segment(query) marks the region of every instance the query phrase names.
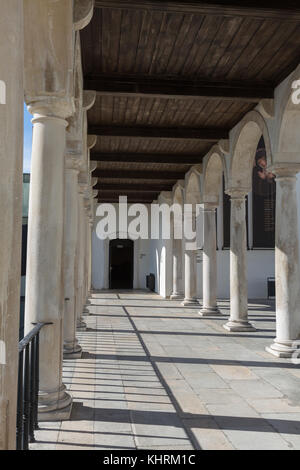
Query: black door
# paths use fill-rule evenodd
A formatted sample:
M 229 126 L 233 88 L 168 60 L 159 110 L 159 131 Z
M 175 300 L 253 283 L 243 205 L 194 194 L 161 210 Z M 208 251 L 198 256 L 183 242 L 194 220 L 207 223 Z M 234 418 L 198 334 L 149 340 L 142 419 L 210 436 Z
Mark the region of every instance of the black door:
M 109 253 L 110 287 L 112 289 L 133 289 L 133 241 L 131 240 L 116 239 L 110 241 L 109 249 Z

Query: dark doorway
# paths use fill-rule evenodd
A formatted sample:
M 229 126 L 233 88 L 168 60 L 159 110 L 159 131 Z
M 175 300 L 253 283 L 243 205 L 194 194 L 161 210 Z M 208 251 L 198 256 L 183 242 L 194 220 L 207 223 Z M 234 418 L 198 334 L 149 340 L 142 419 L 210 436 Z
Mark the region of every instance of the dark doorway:
M 109 281 L 110 289 L 133 289 L 133 270 L 134 246 L 132 240 L 122 239 L 116 239 L 110 241 L 109 250 Z

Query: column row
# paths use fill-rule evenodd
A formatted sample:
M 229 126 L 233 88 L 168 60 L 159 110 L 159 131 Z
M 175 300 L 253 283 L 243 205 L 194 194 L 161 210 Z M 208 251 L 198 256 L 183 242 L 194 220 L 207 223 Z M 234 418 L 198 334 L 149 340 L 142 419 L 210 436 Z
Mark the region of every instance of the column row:
M 296 175 L 299 169 L 287 167 L 274 168 L 277 186 L 276 199 L 276 233 L 275 256 L 276 294 L 276 337 L 273 344 L 267 347 L 267 351 L 279 357 L 290 357 L 298 353 L 300 329 L 300 315 L 299 311 L 300 291 L 299 241 L 298 228 L 298 205 L 296 187 Z M 244 190 L 232 188 L 228 193 L 231 199 L 230 268 L 230 317 L 224 328 L 229 331 L 235 332 L 256 331 L 254 327 L 248 320 L 247 252 L 245 207 L 246 195 Z M 204 238 L 203 251 L 203 306 L 199 313 L 201 316 L 220 315 L 217 303 L 217 269 L 216 246 L 216 218 L 215 214 L 216 206 L 209 204 L 202 204 Z M 197 250 L 189 249 L 189 245 L 181 240 L 173 240 L 173 290 L 172 299 L 179 299 L 183 297 L 182 286 L 182 278 L 184 273 L 184 295 L 183 306 L 189 306 L 197 305 Z M 184 246 L 184 271 L 182 267 L 182 254 Z

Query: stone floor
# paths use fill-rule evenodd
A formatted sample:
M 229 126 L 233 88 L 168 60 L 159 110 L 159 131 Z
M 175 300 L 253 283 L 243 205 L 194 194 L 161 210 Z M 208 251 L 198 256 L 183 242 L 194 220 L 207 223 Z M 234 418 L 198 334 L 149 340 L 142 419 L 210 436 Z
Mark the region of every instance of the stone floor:
M 300 366 L 286 359 L 276 359 L 263 350 L 275 335 L 275 323 L 274 308 L 266 302 L 254 301 L 249 304 L 250 319 L 258 330 L 250 333 L 229 333 L 222 327 L 229 312 L 228 301 L 220 302 L 220 307 L 225 317 L 201 318 L 195 308 L 183 308 L 178 301 L 165 300 L 156 295 L 140 291 L 107 291 L 93 294 L 89 308 L 91 315 L 86 317 L 88 331 L 77 333 L 84 352 L 81 359 L 64 361 L 64 381 L 74 398 L 71 420 L 57 423 L 41 423 L 41 430 L 36 433 L 37 441 L 31 449 L 101 449 L 105 450 L 156 449 L 300 449 Z

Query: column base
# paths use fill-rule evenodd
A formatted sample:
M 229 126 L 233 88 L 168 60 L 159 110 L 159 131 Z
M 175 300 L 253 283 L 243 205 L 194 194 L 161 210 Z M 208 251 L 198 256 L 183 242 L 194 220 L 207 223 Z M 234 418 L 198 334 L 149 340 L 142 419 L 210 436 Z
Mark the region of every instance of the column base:
M 72 407 L 72 397 L 66 392 L 66 388 L 64 384 L 62 384 L 59 390 L 51 391 L 45 391 L 39 392 L 38 413 L 38 421 L 55 421 L 66 420 L 70 418 L 71 411 Z
M 215 307 L 204 307 L 198 312 L 200 316 L 204 317 L 217 316 L 223 315 L 217 306 Z
M 87 327 L 86 323 L 80 320 L 80 321 L 77 322 L 76 330 L 77 329 L 79 331 L 84 331 L 88 328 Z
M 52 411 L 48 412 L 38 412 L 38 420 L 39 422 L 58 421 L 64 421 L 69 420 L 71 415 L 72 409 L 72 403 L 73 405 L 72 401 L 68 406 L 62 409 Z
M 72 347 L 67 347 L 67 345 L 64 345 L 63 356 L 64 359 L 74 359 L 81 358 L 82 354 L 82 349 L 80 345 L 78 344 L 77 344 Z
M 230 321 L 230 320 L 225 324 L 222 326 L 227 330 L 231 332 L 241 332 L 256 331 L 256 329 L 250 322 L 246 321 Z
M 182 300 L 184 299 L 184 295 L 181 293 L 173 293 L 175 294 L 171 294 L 170 299 L 173 300 Z
M 199 306 L 199 303 L 197 299 L 184 299 L 182 303 L 183 306 Z
M 299 363 L 300 359 L 299 360 L 300 354 L 300 341 L 298 340 L 292 341 L 280 342 L 275 339 L 273 344 L 272 344 L 264 349 L 269 353 L 279 358 L 290 358 L 295 357 L 296 361 L 297 359 L 297 364 Z

